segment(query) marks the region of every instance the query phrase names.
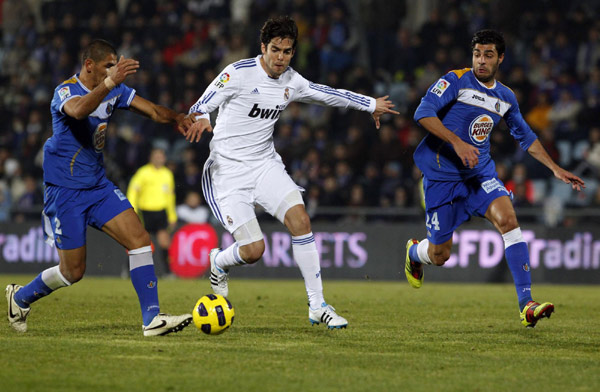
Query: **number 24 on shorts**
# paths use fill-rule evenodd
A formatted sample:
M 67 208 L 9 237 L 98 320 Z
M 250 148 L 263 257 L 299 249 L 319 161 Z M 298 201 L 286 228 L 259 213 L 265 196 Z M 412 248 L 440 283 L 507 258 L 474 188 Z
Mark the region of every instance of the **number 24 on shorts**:
M 426 214 L 426 226 L 429 230 L 433 227 L 434 230 L 438 231 L 440 230 L 438 216 L 437 212 L 434 212 L 430 219 L 430 214 Z

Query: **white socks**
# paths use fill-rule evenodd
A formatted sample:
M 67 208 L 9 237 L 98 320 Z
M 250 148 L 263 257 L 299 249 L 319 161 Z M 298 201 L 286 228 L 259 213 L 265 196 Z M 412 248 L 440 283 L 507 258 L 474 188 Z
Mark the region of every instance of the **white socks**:
M 324 301 L 320 267 L 320 260 L 313 234 L 312 232 L 307 234 L 299 236 L 292 236 L 292 241 L 293 257 L 300 269 L 305 282 L 309 302 L 309 306 L 314 309 L 320 308 Z
M 241 257 L 239 253 L 239 246 L 237 242 L 235 242 L 227 248 L 218 253 L 215 259 L 216 266 L 225 271 L 226 271 L 231 267 L 243 265 L 247 264 Z
M 41 278 L 45 285 L 54 291 L 54 290 L 58 289 L 62 287 L 70 286 L 71 284 L 61 273 L 58 265 L 44 270 L 41 274 Z
M 417 254 L 421 262 L 422 263 L 431 265 L 432 263 L 431 259 L 429 258 L 427 250 L 428 250 L 429 243 L 428 239 L 424 239 L 418 243 L 417 248 Z

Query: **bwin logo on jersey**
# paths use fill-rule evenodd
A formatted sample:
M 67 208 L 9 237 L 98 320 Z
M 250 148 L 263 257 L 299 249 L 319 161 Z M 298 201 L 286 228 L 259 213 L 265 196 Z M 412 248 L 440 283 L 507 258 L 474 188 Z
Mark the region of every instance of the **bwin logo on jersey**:
M 469 134 L 470 138 L 475 144 L 480 145 L 484 143 L 488 139 L 489 135 L 492 130 L 494 123 L 493 119 L 488 115 L 483 115 L 476 117 L 471 123 L 469 129 Z
M 280 115 L 284 108 L 278 105 L 275 109 L 269 109 L 261 108 L 255 103 L 251 110 L 248 114 L 249 117 L 256 118 L 260 117 L 262 119 L 277 119 Z

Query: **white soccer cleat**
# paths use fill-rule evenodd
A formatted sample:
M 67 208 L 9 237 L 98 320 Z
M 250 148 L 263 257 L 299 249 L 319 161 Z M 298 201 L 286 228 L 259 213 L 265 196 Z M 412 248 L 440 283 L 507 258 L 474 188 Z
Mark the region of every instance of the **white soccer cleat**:
M 317 309 L 312 309 L 309 305 L 309 320 L 311 325 L 318 324 L 322 322 L 326 324 L 330 330 L 336 328 L 338 329 L 347 327 L 348 323 L 346 319 L 338 315 L 333 307 L 323 302 L 322 306 Z
M 8 304 L 8 309 L 7 316 L 10 326 L 17 331 L 23 333 L 27 331 L 27 324 L 26 320 L 31 308 L 22 308 L 18 306 L 14 299 L 15 293 L 23 287 L 16 284 L 8 284 L 5 291 Z
M 220 248 L 215 248 L 210 251 L 209 256 L 211 268 L 210 281 L 211 287 L 214 293 L 226 297 L 228 296 L 228 270 L 224 270 L 220 268 L 216 265 L 216 257 L 221 250 Z
M 143 326 L 143 332 L 144 336 L 152 336 L 165 335 L 174 332 L 178 332 L 190 324 L 193 318 L 192 314 L 176 315 L 172 315 L 161 313 L 156 315 L 148 326 Z

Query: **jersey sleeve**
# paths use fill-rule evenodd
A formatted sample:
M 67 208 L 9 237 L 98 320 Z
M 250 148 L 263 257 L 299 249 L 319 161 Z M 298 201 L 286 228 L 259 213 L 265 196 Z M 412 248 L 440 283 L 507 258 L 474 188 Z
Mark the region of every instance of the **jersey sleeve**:
M 68 83 L 63 83 L 55 89 L 53 98 L 51 102 L 51 107 L 58 113 L 65 114 L 63 110 L 65 104 L 70 100 L 78 96 L 81 96 L 81 94 L 74 84 Z
M 118 93 L 119 97 L 116 103 L 116 107 L 120 109 L 126 109 L 130 107 L 132 101 L 136 94 L 136 90 L 122 83 L 117 87 L 120 91 Z
M 208 114 L 216 109 L 225 101 L 236 95 L 239 90 L 241 75 L 232 65 L 228 65 L 212 82 L 206 89 L 200 98 L 190 108 L 188 113 L 201 113 L 203 118 L 208 118 Z
M 414 114 L 414 120 L 418 122 L 420 119 L 428 117 L 436 117 L 439 111 L 451 102 L 457 100 L 459 89 L 459 79 L 454 72 L 450 72 L 431 85 Z
M 342 89 L 337 89 L 324 85 L 311 82 L 299 75 L 297 75 L 299 87 L 297 94 L 294 98 L 295 101 L 317 104 L 328 106 L 347 108 L 364 111 L 371 113 L 375 112 L 376 102 L 374 98 L 346 90 Z
M 504 117 L 506 123 L 509 128 L 511 134 L 519 143 L 523 150 L 527 151 L 529 148 L 537 138 L 537 136 L 525 121 L 520 111 L 518 103 L 513 94 L 511 101 L 511 106 Z

